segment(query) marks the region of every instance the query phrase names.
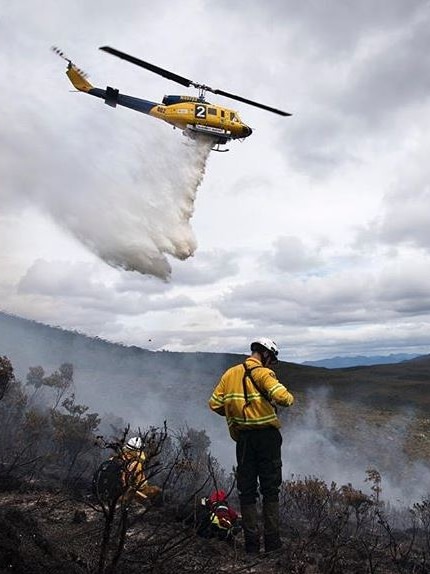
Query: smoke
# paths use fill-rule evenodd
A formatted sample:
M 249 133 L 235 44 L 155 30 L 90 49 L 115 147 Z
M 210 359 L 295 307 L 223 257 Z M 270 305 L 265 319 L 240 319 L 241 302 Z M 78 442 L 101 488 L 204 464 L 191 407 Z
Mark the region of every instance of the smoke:
M 430 495 L 430 470 L 425 453 L 422 460 L 410 454 L 410 440 L 414 441 L 417 416 L 410 412 L 396 413 L 385 413 L 378 419 L 378 408 L 365 410 L 361 404 L 348 403 L 344 405 L 334 404 L 328 388 L 321 387 L 288 409 L 277 409 L 282 425 L 282 440 L 283 480 L 301 479 L 312 477 L 322 479 L 329 485 L 333 482 L 340 486 L 349 484 L 370 495 L 373 484 L 367 475 L 368 470 L 377 470 L 381 476 L 381 499 L 397 508 L 409 507 Z M 225 421 L 215 415 L 208 417 L 203 406 L 202 410 L 196 409 L 191 420 L 195 428 L 205 428 L 211 440 L 211 451 L 225 469 L 229 470 L 236 465 L 235 445 L 229 437 Z
M 321 478 L 330 484 L 333 480 L 338 486 L 351 483 L 354 487 L 370 493 L 371 484 L 367 480 L 367 470 L 376 469 L 382 476 L 382 498 L 397 506 L 408 506 L 422 499 L 430 493 L 430 467 L 421 460 L 412 460 L 407 453 L 407 442 L 414 439 L 414 425 L 416 421 L 415 413 L 406 412 L 378 419 L 376 409 L 366 412 L 361 405 L 350 403 L 340 412 L 340 404 L 334 408 L 331 403 L 328 389 L 322 388 L 308 396 L 306 408 L 296 417 L 284 415 L 285 421 L 283 427 L 284 444 L 283 448 L 284 470 L 284 478 L 312 476 Z
M 232 361 L 227 355 L 207 354 L 144 353 L 67 332 L 62 333 L 45 326 L 0 314 L 0 336 L 2 353 L 11 359 L 17 377 L 24 380 L 30 366 L 42 365 L 47 373 L 57 370 L 62 362 L 73 363 L 77 400 L 100 414 L 111 412 L 136 427 L 158 426 L 167 420 L 169 428 L 192 427 L 197 430 L 206 430 L 211 442 L 211 452 L 228 472 L 236 465 L 235 444 L 229 436 L 225 419 L 209 411 L 207 404 L 217 378 Z M 330 484 L 333 480 L 339 486 L 351 483 L 354 488 L 369 492 L 373 483 L 366 482 L 368 468 L 381 472 L 382 498 L 396 506 L 408 506 L 430 495 L 430 477 L 428 436 L 422 434 L 427 427 L 428 416 L 422 413 L 392 411 L 349 401 L 335 400 L 327 387 L 321 387 L 304 397 L 300 396 L 292 407 L 278 410 L 282 425 L 283 444 L 282 451 L 284 481 L 294 477 L 318 477 Z

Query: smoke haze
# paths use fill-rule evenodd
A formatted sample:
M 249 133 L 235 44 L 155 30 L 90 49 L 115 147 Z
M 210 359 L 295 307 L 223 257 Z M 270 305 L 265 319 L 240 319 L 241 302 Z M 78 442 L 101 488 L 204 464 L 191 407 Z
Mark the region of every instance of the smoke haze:
M 373 412 L 361 418 L 357 414 L 364 412 L 361 405 L 352 403 L 347 405 L 342 416 L 332 407 L 329 388 L 321 387 L 317 393 L 310 393 L 308 397 L 306 407 L 298 416 L 289 418 L 288 414 L 281 415 L 285 420 L 283 429 L 284 443 L 283 447 L 284 469 L 284 478 L 313 476 L 321 478 L 329 484 L 333 481 L 339 486 L 351 483 L 354 487 L 370 493 L 371 483 L 367 482 L 366 470 L 375 469 L 382 474 L 382 498 L 394 505 L 408 506 L 422 499 L 430 494 L 430 467 L 422 461 L 412 460 L 406 453 L 406 444 L 411 437 L 415 420 L 414 413 L 405 411 L 379 421 Z
M 47 373 L 54 371 L 65 361 L 74 364 L 75 391 L 77 400 L 99 414 L 113 413 L 107 418 L 120 417 L 134 427 L 160 426 L 165 420 L 171 429 L 189 427 L 205 431 L 210 439 L 212 453 L 228 472 L 235 463 L 235 444 L 229 436 L 225 419 L 209 411 L 207 401 L 219 377 L 240 355 L 153 353 L 139 349 L 124 347 L 0 314 L 0 334 L 1 352 L 12 360 L 17 377 L 24 381 L 30 366 L 42 365 Z M 418 419 L 425 422 L 425 415 L 403 409 L 391 410 L 389 406 L 368 405 L 346 398 L 342 400 L 335 399 L 329 388 L 321 384 L 296 397 L 296 403 L 289 409 L 277 409 L 282 423 L 283 445 L 283 478 L 317 476 L 330 484 L 332 480 L 339 486 L 350 483 L 356 488 L 368 492 L 373 484 L 366 482 L 366 471 L 372 467 L 382 474 L 382 498 L 397 506 L 410 505 L 429 495 L 430 469 L 425 445 L 428 438 L 421 434 L 425 428 L 416 425 Z

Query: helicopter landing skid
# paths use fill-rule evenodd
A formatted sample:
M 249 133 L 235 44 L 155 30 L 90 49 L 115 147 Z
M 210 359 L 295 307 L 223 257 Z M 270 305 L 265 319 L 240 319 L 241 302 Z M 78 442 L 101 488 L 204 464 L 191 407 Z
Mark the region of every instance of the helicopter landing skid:
M 221 152 L 227 152 L 230 150 L 228 149 L 220 149 L 220 145 L 222 145 L 224 144 L 216 143 L 214 147 L 211 148 L 212 151 Z

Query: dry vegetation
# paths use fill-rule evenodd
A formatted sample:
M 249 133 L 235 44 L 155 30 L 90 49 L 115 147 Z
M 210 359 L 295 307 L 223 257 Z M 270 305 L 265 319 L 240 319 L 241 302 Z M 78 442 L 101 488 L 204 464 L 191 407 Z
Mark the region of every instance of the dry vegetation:
M 210 442 L 205 432 L 189 428 L 173 431 L 162 424 L 157 429 L 130 429 L 119 420 L 101 421 L 98 413 L 90 413 L 85 405 L 76 404 L 73 394 L 73 366 L 67 363 L 48 376 L 40 367 L 30 368 L 25 385 L 14 379 L 12 365 L 3 357 L 0 365 L 0 571 L 34 574 L 66 573 L 146 573 L 161 574 L 201 572 L 208 574 L 223 572 L 266 574 L 286 572 L 293 574 L 428 574 L 430 570 L 430 499 L 424 499 L 405 511 L 392 508 L 383 502 L 383 482 L 377 469 L 367 469 L 369 491 L 367 495 L 350 485 L 327 484 L 316 476 L 284 481 L 281 491 L 283 549 L 272 555 L 262 555 L 251 560 L 244 555 L 242 535 L 231 543 L 197 537 L 200 498 L 217 486 L 232 491 L 230 499 L 235 507 L 234 476 L 226 475 L 209 453 Z M 91 479 L 96 466 L 128 435 L 139 432 L 152 445 L 146 468 L 149 480 L 163 489 L 162 499 L 146 506 L 118 504 L 113 512 L 106 511 L 91 494 Z M 418 438 L 427 449 L 429 420 L 422 417 L 411 428 L 410 455 L 414 455 Z M 352 433 L 365 412 L 356 410 L 345 429 Z M 386 426 L 387 412 L 372 410 L 373 423 Z M 110 428 L 110 436 L 98 437 L 100 425 Z

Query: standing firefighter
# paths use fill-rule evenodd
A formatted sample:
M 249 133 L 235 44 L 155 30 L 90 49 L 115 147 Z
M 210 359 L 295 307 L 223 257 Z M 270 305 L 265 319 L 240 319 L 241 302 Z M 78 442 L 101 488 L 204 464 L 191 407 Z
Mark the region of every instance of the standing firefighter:
M 279 535 L 279 488 L 282 481 L 282 468 L 281 451 L 282 437 L 279 429 L 281 425 L 277 417 L 275 404 L 282 406 L 291 406 L 295 398 L 278 380 L 275 374 L 269 367 L 277 363 L 278 349 L 274 342 L 266 338 L 261 338 L 251 343 L 251 355 L 243 363 L 232 367 L 223 374 L 209 401 L 209 407 L 221 416 L 225 416 L 231 437 L 236 441 L 237 473 L 237 482 L 241 507 L 242 522 L 245 538 L 245 551 L 250 554 L 259 554 L 260 542 L 256 504 L 258 481 L 263 498 L 264 540 L 265 551 L 270 552 L 283 546 Z

